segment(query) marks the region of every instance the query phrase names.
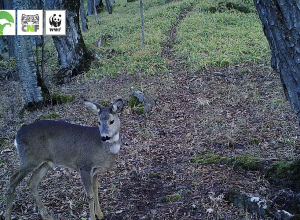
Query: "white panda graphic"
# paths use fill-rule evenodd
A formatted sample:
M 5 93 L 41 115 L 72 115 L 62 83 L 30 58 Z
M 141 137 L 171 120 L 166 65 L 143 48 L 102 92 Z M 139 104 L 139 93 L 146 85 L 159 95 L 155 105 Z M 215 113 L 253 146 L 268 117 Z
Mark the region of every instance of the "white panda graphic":
M 61 23 L 61 17 L 60 13 L 58 16 L 55 14 L 54 14 L 49 18 L 49 22 L 52 27 L 60 27 Z

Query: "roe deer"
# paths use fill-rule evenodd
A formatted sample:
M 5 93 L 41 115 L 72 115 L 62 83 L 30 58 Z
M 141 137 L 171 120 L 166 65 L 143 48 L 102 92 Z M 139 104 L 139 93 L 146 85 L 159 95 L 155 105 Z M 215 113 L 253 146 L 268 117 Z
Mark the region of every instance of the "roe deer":
M 85 105 L 92 110 L 98 115 L 99 127 L 89 127 L 77 125 L 59 121 L 49 120 L 37 121 L 22 128 L 18 131 L 15 142 L 16 147 L 18 151 L 20 162 L 20 169 L 11 177 L 7 195 L 6 220 L 11 220 L 12 202 L 14 195 L 15 189 L 19 182 L 33 170 L 33 173 L 28 184 L 30 190 L 34 198 L 40 214 L 44 220 L 54 220 L 47 212 L 38 194 L 38 185 L 40 181 L 50 168 L 56 165 L 60 165 L 72 168 L 80 172 L 82 182 L 88 198 L 91 220 L 99 219 L 103 219 L 103 214 L 100 208 L 98 196 L 98 173 L 106 171 L 112 167 L 114 163 L 120 148 L 121 142 L 119 138 L 120 120 L 117 113 L 121 112 L 123 108 L 123 101 L 119 99 L 111 105 L 106 107 L 85 101 Z

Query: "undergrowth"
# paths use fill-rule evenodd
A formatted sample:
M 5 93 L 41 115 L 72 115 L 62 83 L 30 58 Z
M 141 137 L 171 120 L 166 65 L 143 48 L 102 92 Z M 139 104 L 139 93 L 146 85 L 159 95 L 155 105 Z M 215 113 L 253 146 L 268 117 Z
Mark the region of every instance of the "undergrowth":
M 175 1 L 166 4 L 164 0 L 144 0 L 145 41 L 146 47 L 142 50 L 141 39 L 141 23 L 139 5 L 139 1 L 129 2 L 125 0 L 119 0 L 113 6 L 113 13 L 109 15 L 105 10 L 98 14 L 100 25 L 95 22 L 93 15 L 88 16 L 88 32 L 82 32 L 87 48 L 98 55 L 99 59 L 94 61 L 86 75 L 96 77 L 109 76 L 116 76 L 122 73 L 134 74 L 143 72 L 149 74 L 168 73 L 168 60 L 162 56 L 162 42 L 166 41 L 169 30 L 176 22 L 181 12 L 188 8 L 192 8 L 188 15 L 179 23 L 174 48 L 176 55 L 188 67 L 188 71 L 194 71 L 211 66 L 223 66 L 248 62 L 257 63 L 264 63 L 270 59 L 269 48 L 263 33 L 259 19 L 252 1 L 246 0 L 235 0 L 229 1 L 237 5 L 249 9 L 249 13 L 243 13 L 237 10 L 230 10 L 225 7 L 213 13 L 208 10 L 213 7 L 220 8 L 224 3 L 220 0 L 201 1 L 197 0 Z M 59 68 L 56 51 L 52 41 L 51 37 L 45 37 L 45 67 L 47 73 L 56 72 Z M 109 35 L 113 38 L 104 39 L 100 48 L 96 46 L 98 39 L 104 35 Z M 1 61 L 0 67 L 12 66 L 16 61 Z M 39 48 L 38 55 L 40 60 L 41 52 Z
M 220 13 L 211 13 L 207 11 L 208 8 L 219 4 L 219 1 L 200 1 L 196 0 L 180 1 L 176 1 L 166 4 L 164 0 L 144 0 L 145 38 L 146 47 L 143 51 L 141 44 L 141 26 L 139 6 L 139 1 L 129 3 L 125 0 L 114 3 L 114 10 L 112 16 L 105 13 L 100 15 L 100 25 L 96 24 L 92 16 L 89 17 L 89 31 L 84 34 L 85 42 L 89 49 L 97 52 L 101 59 L 95 62 L 87 75 L 97 77 L 107 75 L 115 76 L 121 73 L 132 73 L 145 72 L 149 74 L 165 73 L 168 67 L 167 62 L 161 55 L 162 48 L 161 43 L 165 41 L 169 30 L 176 22 L 180 13 L 185 9 L 192 6 L 193 10 L 188 15 L 179 25 L 174 48 L 178 57 L 182 58 L 183 62 L 189 66 L 191 71 L 214 65 L 220 66 L 240 63 L 245 62 L 264 62 L 269 59 L 269 49 L 261 27 L 261 25 L 252 2 L 246 0 L 242 1 L 233 1 L 231 2 L 243 4 L 250 9 L 250 13 L 245 14 L 238 11 L 225 10 Z M 106 34 L 110 34 L 113 38 L 105 41 L 102 45 L 100 49 L 95 46 L 98 38 Z

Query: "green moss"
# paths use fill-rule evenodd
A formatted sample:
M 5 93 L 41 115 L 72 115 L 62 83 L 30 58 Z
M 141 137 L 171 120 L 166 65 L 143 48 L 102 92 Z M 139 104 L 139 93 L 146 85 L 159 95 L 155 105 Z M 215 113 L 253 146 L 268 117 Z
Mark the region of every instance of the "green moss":
M 162 200 L 164 203 L 175 202 L 179 201 L 181 199 L 181 195 L 177 193 L 174 194 L 165 196 Z
M 54 93 L 51 97 L 54 103 L 70 103 L 74 101 L 75 97 L 70 95 L 66 95 Z
M 273 163 L 268 169 L 267 167 L 267 172 L 269 176 L 273 176 L 279 178 L 285 178 L 289 172 L 289 171 L 292 167 L 293 163 L 291 162 L 280 161 Z
M 149 178 L 160 178 L 159 174 L 155 173 L 150 173 L 148 174 Z
M 102 100 L 104 101 L 100 101 L 99 104 L 103 106 L 107 106 L 111 105 L 111 102 L 106 100 Z
M 0 138 L 0 148 L 2 148 L 5 144 L 5 138 Z
M 133 95 L 132 94 L 128 102 L 128 106 L 131 108 L 133 108 L 140 105 L 141 104 L 137 98 Z
M 50 113 L 47 115 L 42 115 L 36 119 L 36 121 L 50 119 L 54 119 L 59 117 L 60 115 L 56 113 Z
M 21 126 L 21 128 L 27 126 L 29 124 L 27 123 L 23 123 Z
M 246 170 L 257 171 L 259 170 L 262 162 L 262 160 L 258 158 L 248 155 L 241 155 L 243 156 L 239 156 L 236 158 L 237 164 L 238 166 Z
M 139 106 L 136 111 L 138 115 L 139 114 L 141 114 L 139 115 L 144 114 L 144 106 Z
M 258 145 L 260 143 L 259 139 L 255 138 L 254 138 L 249 142 L 252 144 Z
M 207 153 L 209 154 L 199 155 L 198 157 L 194 157 L 189 160 L 193 163 L 210 164 L 231 164 L 234 162 L 236 162 L 236 167 L 239 167 L 246 170 L 259 170 L 262 160 L 251 156 L 245 155 L 234 158 L 222 157 L 218 155 L 216 155 L 212 153 Z
M 201 156 L 202 157 L 197 157 L 191 158 L 190 162 L 191 161 L 193 163 L 210 164 L 219 164 L 217 163 L 227 164 L 233 162 L 234 159 L 232 158 L 221 157 L 221 156 L 213 154 L 214 153 L 209 153 L 209 154 Z
M 46 116 L 50 119 L 58 118 L 60 115 L 57 113 L 51 113 Z
M 270 182 L 281 185 L 285 187 L 291 188 L 293 190 L 299 191 L 300 189 L 300 160 L 296 160 L 298 161 L 282 161 L 274 162 L 271 166 L 266 168 L 266 174 L 265 176 Z

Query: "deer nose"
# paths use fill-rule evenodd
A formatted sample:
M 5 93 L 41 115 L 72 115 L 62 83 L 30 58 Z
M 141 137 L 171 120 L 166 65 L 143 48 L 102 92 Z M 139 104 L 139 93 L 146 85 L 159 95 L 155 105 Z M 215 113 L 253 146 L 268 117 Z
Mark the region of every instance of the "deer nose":
M 102 136 L 101 139 L 102 141 L 106 141 L 110 139 L 110 137 L 106 136 Z

